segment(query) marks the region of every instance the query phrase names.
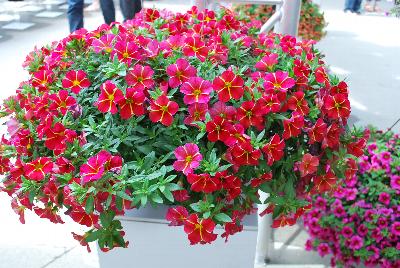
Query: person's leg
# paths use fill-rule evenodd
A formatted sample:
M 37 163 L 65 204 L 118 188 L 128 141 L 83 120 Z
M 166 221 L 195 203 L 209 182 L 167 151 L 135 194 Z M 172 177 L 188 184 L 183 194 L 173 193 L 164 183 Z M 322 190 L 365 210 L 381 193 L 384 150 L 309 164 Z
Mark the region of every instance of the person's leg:
M 83 13 L 84 1 L 82 0 L 68 0 L 68 8 L 67 12 L 69 25 L 70 31 L 71 33 L 81 28 L 83 28 Z
M 358 14 L 360 13 L 361 8 L 362 0 L 356 0 L 354 1 L 353 12 L 354 12 Z
M 355 0 L 345 0 L 345 6 L 344 10 L 347 11 L 353 11 L 354 4 Z
M 115 22 L 115 8 L 113 0 L 100 0 L 100 5 L 104 19 L 106 24 L 111 24 L 109 23 Z
M 120 4 L 122 15 L 123 13 L 124 21 L 128 20 L 133 19 L 136 13 L 140 12 L 140 11 L 142 8 L 142 4 L 141 0 L 120 0 Z

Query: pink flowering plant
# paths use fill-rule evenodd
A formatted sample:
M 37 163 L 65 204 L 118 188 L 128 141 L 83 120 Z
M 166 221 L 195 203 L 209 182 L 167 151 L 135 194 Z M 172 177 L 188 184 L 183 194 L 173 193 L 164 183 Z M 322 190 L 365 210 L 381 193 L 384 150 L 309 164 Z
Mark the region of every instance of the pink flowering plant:
M 329 191 L 348 164 L 346 160 L 352 153 L 349 149 L 355 141 L 344 129 L 350 113 L 347 84 L 328 74 L 321 56 L 310 41 L 299 41 L 294 37 L 274 34 L 258 36 L 256 27 L 240 20 L 229 10 L 199 12 L 194 7 L 185 14 L 173 14 L 150 9 L 144 10 L 134 19 L 123 24 L 103 25 L 93 31 L 80 30 L 60 40 L 29 54 L 24 64 L 31 78 L 21 84 L 15 95 L 4 102 L 1 114 L 8 117 L 8 134 L 1 138 L 0 172 L 5 176 L 0 189 L 12 197 L 11 205 L 24 223 L 24 210 L 32 210 L 40 217 L 60 224 L 65 216 L 88 228 L 84 234 L 73 235 L 83 245 L 95 240 L 103 250 L 127 246 L 121 224 L 117 217 L 129 209 L 138 209 L 147 205 L 164 204 L 169 207 L 166 216 L 171 225 L 182 226 L 192 244 L 210 243 L 217 238 L 216 225 L 223 227 L 222 237 L 226 238 L 242 230 L 242 218 L 254 211 L 255 204 L 259 203 L 258 190 L 269 193 L 269 208 L 262 214 L 273 213 L 275 227 L 294 224 L 310 203 L 304 197 L 310 192 Z
M 332 266 L 347 267 L 355 267 L 361 263 L 368 267 L 400 267 L 400 135 L 391 133 L 372 130 L 371 137 L 365 151 L 365 155 L 358 159 L 359 171 L 347 179 L 331 194 L 317 195 L 313 201 L 313 208 L 305 214 L 304 219 L 305 226 L 311 238 L 307 241 L 306 248 L 310 250 L 317 250 L 322 257 L 331 254 Z

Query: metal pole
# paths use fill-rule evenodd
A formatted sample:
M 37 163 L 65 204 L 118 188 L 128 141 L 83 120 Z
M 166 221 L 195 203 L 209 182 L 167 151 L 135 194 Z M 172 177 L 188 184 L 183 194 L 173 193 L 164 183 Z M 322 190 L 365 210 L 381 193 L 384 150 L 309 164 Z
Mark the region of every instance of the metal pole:
M 274 31 L 282 34 L 287 35 L 297 36 L 299 24 L 301 5 L 301 0 L 285 0 L 282 7 L 283 11 L 282 18 L 279 24 L 277 24 Z

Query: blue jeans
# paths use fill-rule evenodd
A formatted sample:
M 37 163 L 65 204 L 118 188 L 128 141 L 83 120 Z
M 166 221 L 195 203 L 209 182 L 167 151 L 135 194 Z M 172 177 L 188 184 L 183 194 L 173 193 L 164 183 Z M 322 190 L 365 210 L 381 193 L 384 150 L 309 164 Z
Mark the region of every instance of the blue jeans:
M 362 0 L 346 0 L 345 2 L 345 6 L 344 10 L 346 11 L 347 10 L 354 12 L 359 12 L 361 8 L 361 6 Z
M 137 13 L 142 9 L 141 0 L 120 0 L 120 6 L 124 19 L 124 21 L 131 19 L 133 19 L 136 13 Z M 105 22 L 108 24 L 115 21 L 115 8 L 113 0 L 100 0 L 100 4 Z
M 83 28 L 83 14 L 84 0 L 68 0 L 68 10 L 67 12 L 69 24 L 69 28 L 71 33 L 81 28 Z

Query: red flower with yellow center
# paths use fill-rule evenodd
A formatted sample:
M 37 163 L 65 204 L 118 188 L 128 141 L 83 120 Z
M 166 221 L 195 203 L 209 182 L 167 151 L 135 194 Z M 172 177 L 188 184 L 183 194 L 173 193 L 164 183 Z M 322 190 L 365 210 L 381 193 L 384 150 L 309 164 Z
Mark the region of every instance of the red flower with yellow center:
M 177 103 L 173 101 L 170 101 L 166 95 L 162 95 L 156 100 L 151 102 L 150 107 L 149 117 L 152 122 L 160 122 L 164 125 L 166 126 L 170 126 L 173 122 L 173 115 L 178 111 L 179 107 Z
M 220 76 L 216 77 L 213 82 L 213 88 L 217 91 L 219 100 L 223 102 L 227 102 L 231 99 L 239 100 L 243 95 L 244 93 L 244 80 L 239 76 L 235 75 L 232 71 L 228 70 L 223 72 Z
M 296 92 L 289 98 L 287 102 L 288 108 L 299 113 L 300 114 L 304 116 L 308 114 L 310 109 L 309 109 L 307 101 L 305 100 L 305 96 L 304 92 L 300 91 Z
M 184 224 L 184 231 L 188 234 L 188 238 L 190 241 L 191 245 L 197 244 L 198 243 L 203 244 L 210 243 L 216 239 L 218 235 L 213 233 L 213 232 L 215 228 L 215 224 L 210 218 L 206 219 L 201 219 L 200 221 L 197 214 L 190 214 L 192 215 L 188 216 Z
M 113 114 L 117 113 L 118 111 L 116 104 L 124 99 L 124 96 L 121 90 L 117 88 L 115 84 L 112 82 L 108 80 L 101 85 L 101 93 L 96 103 L 97 106 L 100 112 L 105 113 L 110 112 Z
M 309 138 L 309 142 L 310 144 L 314 144 L 316 142 L 322 142 L 327 132 L 327 125 L 328 124 L 324 123 L 323 119 L 319 118 L 318 119 L 315 124 L 308 132 Z
M 32 86 L 33 86 L 39 90 L 41 92 L 47 91 L 48 90 L 48 86 L 53 83 L 53 72 L 50 70 L 43 69 L 43 70 L 38 71 L 33 74 L 32 82 Z
M 308 153 L 304 155 L 300 164 L 299 167 L 300 172 L 302 177 L 306 176 L 306 175 L 315 173 L 316 172 L 319 165 L 319 161 L 318 157 L 312 155 Z
M 184 225 L 185 222 L 189 214 L 186 208 L 182 206 L 175 206 L 177 207 L 172 207 L 167 210 L 166 216 L 166 220 L 171 222 L 170 223 L 169 226 L 179 226 Z
M 134 115 L 139 116 L 145 114 L 144 104 L 145 98 L 143 91 L 134 89 L 135 88 L 127 88 L 126 91 L 125 97 L 118 102 L 118 104 L 120 108 L 120 115 L 122 119 L 128 119 L 132 117 Z
M 208 56 L 209 48 L 205 46 L 205 44 L 201 39 L 200 37 L 196 36 L 190 36 L 185 39 L 185 44 L 182 50 L 183 54 L 188 57 L 193 56 L 197 57 L 200 61 L 204 62 L 207 56 Z
M 137 90 L 141 90 L 150 89 L 154 86 L 155 83 L 153 79 L 154 71 L 148 66 L 141 66 L 143 65 L 136 64 L 132 70 L 128 71 L 127 75 L 126 75 L 125 79 L 128 85 Z
M 230 130 L 232 125 L 226 120 L 220 117 L 221 116 L 217 116 L 211 121 L 207 122 L 206 126 L 206 130 L 208 134 L 208 140 L 212 142 L 215 142 L 219 140 L 225 142 L 230 136 Z
M 202 103 L 194 103 L 188 107 L 189 116 L 188 116 L 184 119 L 184 123 L 188 125 L 196 125 L 192 123 L 194 122 L 199 121 L 204 121 L 205 119 L 206 114 L 208 110 L 208 104 Z
M 268 95 L 263 97 L 264 103 L 262 104 L 264 104 L 262 108 L 265 114 L 267 114 L 271 112 L 275 113 L 280 111 L 281 107 L 281 103 L 278 98 L 277 95 L 273 94 L 268 94 Z
M 342 94 L 336 94 L 332 96 L 330 95 L 325 97 L 324 99 L 324 103 L 323 107 L 327 114 L 331 119 L 337 119 L 339 118 L 346 119 L 349 117 L 351 109 L 350 108 L 350 103 L 346 95 Z
M 129 65 L 131 64 L 133 60 L 140 60 L 141 56 L 138 45 L 134 42 L 123 41 L 119 41 L 115 43 L 114 49 L 111 53 L 111 59 L 114 59 L 115 54 L 116 55 L 119 61 L 123 62 Z
M 274 73 L 267 73 L 265 76 L 265 81 L 263 85 L 266 92 L 267 93 L 272 94 L 276 94 L 278 98 L 280 101 L 284 101 L 286 98 L 286 94 L 287 90 L 291 88 L 295 85 L 295 81 L 293 78 L 289 77 L 288 73 L 283 71 L 278 71 Z
M 233 146 L 231 150 L 233 158 L 233 160 L 236 164 L 240 166 L 243 165 L 258 165 L 258 161 L 261 156 L 261 151 L 257 149 L 254 149 L 249 141 L 244 141 L 246 142 L 241 142 L 237 143 Z
M 58 122 L 56 123 L 55 123 L 53 127 L 50 127 L 45 130 L 45 134 L 47 138 L 45 141 L 45 145 L 48 149 L 53 150 L 56 155 L 58 155 L 62 153 L 66 150 L 67 147 L 66 142 L 68 142 L 72 143 L 73 141 L 77 136 L 76 132 L 72 130 L 66 129 L 62 123 Z
M 312 190 L 313 193 L 321 193 L 326 192 L 331 190 L 336 186 L 337 178 L 333 172 L 332 171 L 328 171 L 325 175 L 319 176 L 317 176 L 314 180 L 314 186 Z
M 189 64 L 189 62 L 185 59 L 181 59 L 183 58 L 177 60 L 175 64 L 172 64 L 167 67 L 166 72 L 168 74 L 169 78 L 168 82 L 171 87 L 174 88 L 189 80 L 189 78 L 196 76 L 197 72 L 197 69 Z
M 190 77 L 188 81 L 182 84 L 180 90 L 184 95 L 184 96 L 183 100 L 185 104 L 202 103 L 208 103 L 210 99 L 210 93 L 213 91 L 212 86 L 210 82 L 199 77 Z
M 75 104 L 76 106 L 76 100 L 71 96 L 69 96 L 68 91 L 64 90 L 60 90 L 57 94 L 53 94 L 49 96 L 49 99 L 53 101 L 50 105 L 49 108 L 51 110 L 57 110 L 64 116 Z
M 275 161 L 278 161 L 283 157 L 284 153 L 285 144 L 284 140 L 280 138 L 278 134 L 274 134 L 269 143 L 268 143 L 262 148 L 263 152 L 267 155 L 268 161 L 268 165 L 272 165 Z
M 51 173 L 51 172 L 53 168 L 53 163 L 51 158 L 47 157 L 40 157 L 35 160 L 31 162 L 25 164 L 24 169 L 24 173 L 26 178 L 30 180 L 40 181 L 44 179 L 46 175 L 46 174 Z
M 71 90 L 73 93 L 78 94 L 81 90 L 81 89 L 89 87 L 91 84 L 85 72 L 81 70 L 75 71 L 76 70 L 72 70 L 68 72 L 67 72 L 64 79 L 62 80 L 62 84 L 63 88 L 67 88 Z
M 211 193 L 220 189 L 221 188 L 221 184 L 218 178 L 212 177 L 208 174 L 197 174 L 189 173 L 187 176 L 187 180 L 191 185 L 191 190 L 195 192 L 210 193 Z
M 292 137 L 296 137 L 300 135 L 301 133 L 302 128 L 304 125 L 304 117 L 296 112 L 293 112 L 292 117 L 289 119 L 284 120 L 284 128 L 283 137 L 284 139 L 288 139 Z

